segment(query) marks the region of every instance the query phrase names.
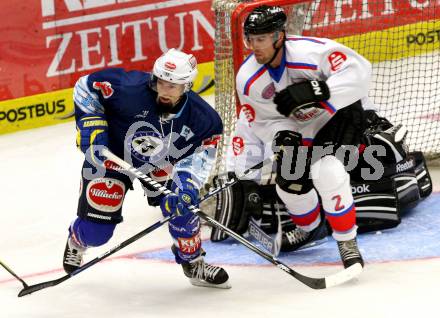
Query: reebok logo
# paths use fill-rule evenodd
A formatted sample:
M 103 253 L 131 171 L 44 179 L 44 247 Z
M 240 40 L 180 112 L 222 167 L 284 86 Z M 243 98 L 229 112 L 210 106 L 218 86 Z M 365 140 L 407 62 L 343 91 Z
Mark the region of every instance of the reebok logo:
M 314 92 L 315 95 L 322 95 L 322 91 L 318 81 L 310 81 L 310 83 Z
M 403 163 L 401 163 L 396 165 L 396 171 L 397 173 L 402 172 L 414 167 L 414 161 L 411 159 Z
M 355 194 L 369 193 L 370 191 L 369 186 L 370 188 L 370 185 L 364 184 L 357 186 L 352 186 L 352 192 L 353 196 Z

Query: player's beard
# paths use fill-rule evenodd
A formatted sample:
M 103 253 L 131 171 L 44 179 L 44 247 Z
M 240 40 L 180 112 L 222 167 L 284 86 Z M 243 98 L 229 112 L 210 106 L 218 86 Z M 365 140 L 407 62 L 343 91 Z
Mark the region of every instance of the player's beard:
M 162 99 L 158 96 L 156 100 L 157 104 L 157 109 L 158 113 L 163 114 L 169 114 L 172 110 L 175 105 L 173 104 L 171 100 L 166 99 L 164 100 Z
M 271 55 L 268 54 L 263 51 L 258 51 L 257 49 L 254 53 L 255 58 L 259 64 L 263 64 L 261 65 L 268 63 L 271 59 Z
M 263 65 L 264 64 L 268 63 L 270 60 L 271 59 L 265 56 L 255 56 L 256 59 L 258 63 Z

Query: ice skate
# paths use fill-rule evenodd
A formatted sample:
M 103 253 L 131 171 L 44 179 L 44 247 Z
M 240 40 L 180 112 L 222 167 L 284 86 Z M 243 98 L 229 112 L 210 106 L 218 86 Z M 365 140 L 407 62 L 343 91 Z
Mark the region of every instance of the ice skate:
M 294 251 L 303 248 L 305 248 L 320 244 L 326 241 L 326 237 L 328 234 L 325 222 L 321 222 L 319 226 L 315 229 L 310 232 L 305 231 L 297 226 L 292 230 L 284 232 L 282 237 L 282 241 L 281 252 L 287 252 Z
M 222 288 L 225 289 L 231 288 L 229 281 L 228 282 L 229 277 L 227 273 L 223 268 L 205 263 L 203 256 L 200 256 L 190 262 L 186 262 L 181 264 L 185 275 L 188 277 L 192 285 L 204 287 Z
M 359 263 L 362 267 L 364 266 L 364 262 L 358 248 L 356 238 L 346 241 L 338 241 L 337 243 L 341 258 L 342 261 L 345 269 L 351 266 L 356 263 Z
M 69 237 L 66 244 L 66 245 L 63 257 L 63 266 L 66 273 L 71 273 L 80 267 L 82 263 L 83 259 L 83 255 L 84 255 L 87 248 L 81 246 L 77 243 L 75 241 L 70 235 Z

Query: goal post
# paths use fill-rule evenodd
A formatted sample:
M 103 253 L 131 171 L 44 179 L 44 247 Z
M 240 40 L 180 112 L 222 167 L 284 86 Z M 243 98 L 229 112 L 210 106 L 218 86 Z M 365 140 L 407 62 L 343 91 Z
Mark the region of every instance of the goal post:
M 216 108 L 223 120 L 225 129 L 223 143 L 218 156 L 217 169 L 221 170 L 225 150 L 234 127 L 238 105 L 235 90 L 235 74 L 248 53 L 243 45 L 243 22 L 251 10 L 263 4 L 283 6 L 288 17 L 287 32 L 299 35 L 331 38 L 353 49 L 368 59 L 373 65 L 373 76 L 371 89 L 369 94 L 381 114 L 386 117 L 394 124 L 403 124 L 408 130 L 408 142 L 410 149 L 423 151 L 427 157 L 440 157 L 440 1 L 386 0 L 352 0 L 348 1 L 324 0 L 269 0 L 251 1 L 229 0 L 213 0 L 216 23 L 214 60 L 215 68 L 215 100 Z

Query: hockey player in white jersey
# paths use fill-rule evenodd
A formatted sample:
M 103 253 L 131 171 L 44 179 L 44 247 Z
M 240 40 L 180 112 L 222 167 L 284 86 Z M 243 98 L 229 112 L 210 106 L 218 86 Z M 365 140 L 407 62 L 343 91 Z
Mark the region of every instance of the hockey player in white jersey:
M 284 202 L 293 221 L 297 226 L 291 237 L 293 241 L 293 250 L 299 248 L 323 235 L 321 213 L 325 216 L 332 230 L 332 236 L 336 240 L 344 268 L 356 264 L 364 265 L 356 240 L 357 231 L 355 207 L 350 185 L 350 177 L 344 168 L 343 162 L 336 157 L 337 149 L 349 146 L 355 147 L 359 146 L 364 127 L 364 109 L 374 107 L 367 97 L 371 73 L 371 64 L 364 58 L 352 50 L 330 39 L 290 35 L 285 32 L 286 16 L 281 7 L 263 5 L 253 10 L 244 22 L 245 44 L 252 53 L 241 66 L 236 78 L 236 86 L 241 108 L 233 139 L 233 155 L 232 165 L 236 171 L 250 167 L 269 154 L 266 147 L 272 144 L 273 150 L 277 155 L 276 191 Z M 316 156 L 316 149 L 326 147 L 326 155 Z M 256 148 L 261 150 L 261 156 L 256 155 Z

